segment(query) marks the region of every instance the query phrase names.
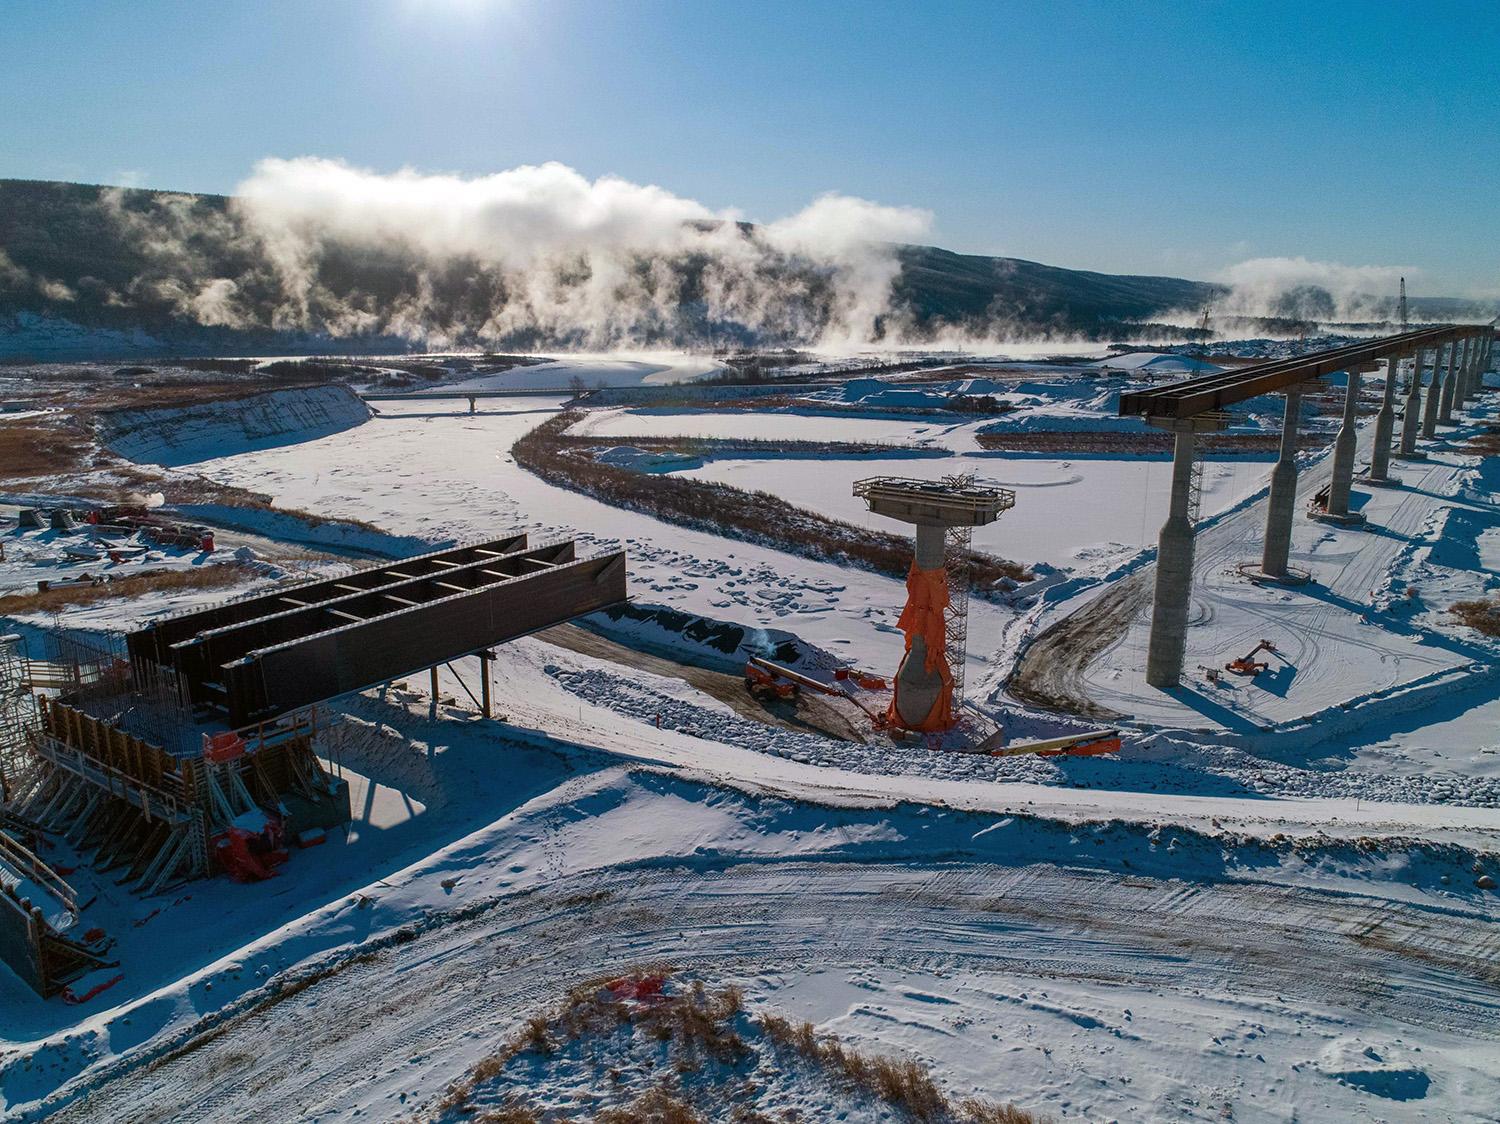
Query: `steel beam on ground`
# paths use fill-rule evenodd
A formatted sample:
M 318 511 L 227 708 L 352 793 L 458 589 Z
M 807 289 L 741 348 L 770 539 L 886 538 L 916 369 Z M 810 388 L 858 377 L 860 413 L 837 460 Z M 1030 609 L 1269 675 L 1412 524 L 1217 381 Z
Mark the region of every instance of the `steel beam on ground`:
M 396 561 L 375 565 L 343 577 L 280 584 L 268 592 L 223 603 L 218 606 L 165 618 L 131 634 L 127 640 L 131 659 L 146 659 L 159 664 L 171 664 L 171 646 L 207 631 L 263 617 L 289 609 L 333 601 L 350 593 L 390 588 L 405 580 L 441 569 L 446 562 L 459 563 L 501 557 L 526 549 L 529 542 L 525 533 L 508 535 L 491 541 L 452 547 Z

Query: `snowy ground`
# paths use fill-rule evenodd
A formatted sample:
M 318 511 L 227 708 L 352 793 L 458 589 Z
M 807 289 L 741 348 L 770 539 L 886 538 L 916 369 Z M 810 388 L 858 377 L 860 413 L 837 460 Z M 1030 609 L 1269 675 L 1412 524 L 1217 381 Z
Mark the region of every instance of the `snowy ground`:
M 350 779 L 357 816 L 348 835 L 296 855 L 280 877 L 257 885 L 197 883 L 172 900 L 140 901 L 80 869 L 88 914 L 118 938 L 126 979 L 82 1010 L 40 1001 L 0 973 L 0 1111 L 9 1119 L 423 1119 L 444 1089 L 574 981 L 663 959 L 708 984 L 742 983 L 751 1007 L 809 1019 L 865 1048 L 920 1057 L 954 1096 L 978 1092 L 1062 1119 L 1491 1119 L 1500 1097 L 1500 947 L 1494 942 L 1500 797 L 1493 682 L 1412 697 L 1378 724 L 1324 722 L 1299 748 L 1259 752 L 1233 734 L 1134 738 L 1119 759 L 998 760 L 843 742 L 754 722 L 683 682 L 530 638 L 500 649 L 496 722 L 401 688 L 348 699 L 330 755 Z M 399 535 L 449 540 L 524 528 L 573 529 L 599 545 L 626 543 L 637 601 L 786 633 L 876 670 L 896 665 L 900 582 L 669 526 L 545 484 L 514 466 L 507 449 L 560 402 L 494 399 L 475 417 L 389 402 L 366 424 L 294 446 L 255 449 L 193 466 L 216 480 L 274 494 L 278 504 L 371 521 Z M 1200 536 L 1199 647 L 1228 644 L 1213 628 L 1317 627 L 1334 639 L 1300 661 L 1269 722 L 1305 714 L 1324 693 L 1429 659 L 1494 662 L 1487 650 L 1432 642 L 1446 600 L 1495 587 L 1499 552 L 1490 469 L 1449 449 L 1364 508 L 1390 535 L 1302 528 L 1293 549 L 1334 591 L 1312 606 L 1262 596 L 1221 575 L 1227 561 L 1258 551 L 1254 495 L 1266 466 L 1249 460 L 1211 463 L 1205 511 L 1231 508 Z M 973 426 L 901 418 L 598 412 L 583 424 L 604 443 L 659 432 L 808 438 L 930 443 L 949 457 L 892 460 L 892 471 L 926 475 L 958 463 L 1018 487 L 1020 504 L 997 525 L 994 549 L 1047 537 L 1062 573 L 1035 605 L 974 604 L 970 691 L 1023 733 L 1050 720 L 1013 708 L 1000 691 L 1017 646 L 1041 624 L 1145 561 L 1166 501 L 1164 461 L 973 456 Z M 767 472 L 794 502 L 843 515 L 849 473 L 872 474 L 872 462 L 714 461 L 697 472 L 733 481 Z M 786 1104 L 825 1119 L 831 1106 L 793 1080 Z M 587 1078 L 536 1069 L 560 1098 Z M 1107 403 L 1081 393 L 1068 409 L 1106 419 Z M 155 606 L 112 607 L 116 627 Z M 1205 725 L 1163 712 L 1160 724 Z M 447 671 L 442 695 L 463 697 Z
M 66 1036 L 32 1046 L 2 1072 L 16 1120 L 230 1118 L 388 1119 L 428 1109 L 447 1086 L 576 980 L 662 960 L 712 982 L 742 982 L 751 1006 L 810 1019 L 863 1047 L 923 1057 L 953 1094 L 980 1092 L 1067 1119 L 1364 1119 L 1416 1111 L 1448 1120 L 1484 1120 L 1500 1091 L 1491 1064 L 1497 1040 L 1493 899 L 1466 888 L 1468 852 L 1419 846 L 1314 849 L 1103 822 L 1076 826 L 921 808 L 831 809 L 707 788 L 685 778 L 604 768 L 581 775 L 356 895 L 346 895 L 135 1004 L 93 1016 Z M 74 1074 L 52 1100 L 36 1101 Z
M 667 385 L 695 381 L 713 376 L 724 369 L 724 365 L 711 359 L 673 354 L 642 353 L 634 356 L 598 356 L 578 355 L 451 382 L 444 382 L 443 389 L 550 389 L 570 386 L 572 380 L 581 379 L 588 388 L 603 386 Z
M 1084 678 L 1093 698 L 1146 724 L 1241 732 L 1274 728 L 1334 708 L 1424 685 L 1439 692 L 1462 691 L 1472 678 L 1494 691 L 1494 652 L 1474 634 L 1460 635 L 1444 612 L 1455 600 L 1480 593 L 1494 578 L 1484 566 L 1480 546 L 1496 518 L 1492 504 L 1464 501 L 1464 491 L 1490 492 L 1477 458 L 1439 447 L 1423 462 L 1393 461 L 1391 473 L 1401 486 L 1389 488 L 1356 487 L 1355 504 L 1368 521 L 1362 529 L 1334 527 L 1301 517 L 1300 507 L 1327 481 L 1327 461 L 1301 475 L 1291 563 L 1315 574 L 1317 582 L 1290 588 L 1253 585 L 1234 570 L 1239 562 L 1258 560 L 1264 533 L 1264 504 L 1256 505 L 1202 533 L 1196 550 L 1194 611 L 1184 687 L 1170 693 L 1148 688 L 1143 679 L 1150 614 L 1140 614 L 1124 638 L 1095 662 Z M 1217 667 L 1265 638 L 1278 647 L 1267 671 L 1252 679 L 1228 677 L 1216 687 L 1194 668 L 1199 664 Z

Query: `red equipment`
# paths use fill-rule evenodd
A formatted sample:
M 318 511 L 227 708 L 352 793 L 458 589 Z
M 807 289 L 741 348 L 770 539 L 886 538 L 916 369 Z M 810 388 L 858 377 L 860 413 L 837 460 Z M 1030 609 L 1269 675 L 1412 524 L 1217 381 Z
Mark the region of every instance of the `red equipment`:
M 203 736 L 204 755 L 208 760 L 218 763 L 235 760 L 245 752 L 246 742 L 237 732 L 229 731 L 217 734 Z
M 763 695 L 769 693 L 784 699 L 796 697 L 799 692 L 798 683 L 783 679 L 778 675 L 759 666 L 754 662 L 747 662 L 744 671 L 746 689 L 754 696 Z
M 258 832 L 239 826 L 233 826 L 211 838 L 213 854 L 232 880 L 241 883 L 260 881 L 274 877 L 274 868 L 288 860 L 290 854 L 282 845 L 282 825 L 279 817 L 267 815 L 264 827 Z
M 1257 646 L 1244 656 L 1233 660 L 1225 665 L 1225 670 L 1238 675 L 1253 677 L 1268 669 L 1270 663 L 1262 661 L 1257 661 L 1253 658 L 1263 650 L 1276 655 L 1277 649 L 1271 641 L 1262 639 Z

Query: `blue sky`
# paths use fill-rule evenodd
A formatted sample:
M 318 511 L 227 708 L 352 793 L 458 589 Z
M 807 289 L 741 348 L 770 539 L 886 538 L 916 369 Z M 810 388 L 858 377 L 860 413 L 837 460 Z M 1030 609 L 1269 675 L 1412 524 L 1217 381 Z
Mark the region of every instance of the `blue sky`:
M 474 174 L 556 159 L 590 176 L 612 173 L 764 220 L 791 213 L 825 190 L 931 209 L 937 244 L 1082 268 L 1207 276 L 1246 258 L 1286 256 L 1420 269 L 1414 293 L 1500 292 L 1495 233 L 1500 167 L 1499 5 L 1492 2 L 1204 3 L 831 3 L 530 0 L 299 0 L 295 2 L 0 0 L 0 175 L 229 192 L 262 156 L 324 155 L 385 172 L 403 167 Z

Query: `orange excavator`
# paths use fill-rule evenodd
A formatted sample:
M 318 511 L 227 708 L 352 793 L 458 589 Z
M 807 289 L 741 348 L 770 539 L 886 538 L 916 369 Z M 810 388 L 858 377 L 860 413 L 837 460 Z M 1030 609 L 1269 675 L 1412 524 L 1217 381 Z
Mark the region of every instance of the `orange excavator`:
M 1277 654 L 1277 649 L 1271 641 L 1263 639 L 1251 651 L 1244 656 L 1234 659 L 1225 665 L 1225 670 L 1237 675 L 1254 677 L 1269 668 L 1269 662 L 1255 661 L 1255 656 L 1263 651 L 1273 654 Z

